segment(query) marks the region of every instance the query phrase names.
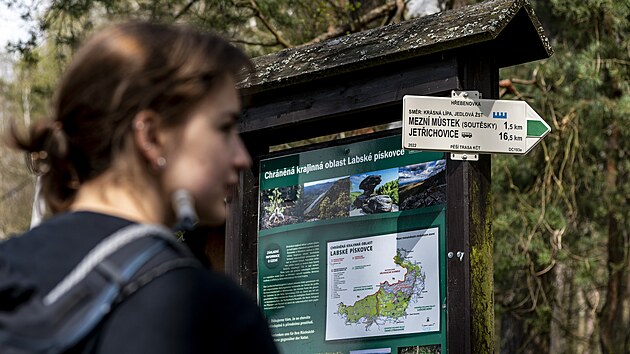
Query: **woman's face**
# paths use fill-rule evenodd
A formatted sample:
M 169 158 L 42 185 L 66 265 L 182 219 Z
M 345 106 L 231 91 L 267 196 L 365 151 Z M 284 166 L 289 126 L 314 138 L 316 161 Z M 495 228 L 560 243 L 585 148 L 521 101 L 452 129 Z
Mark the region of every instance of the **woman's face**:
M 236 119 L 240 111 L 240 102 L 233 77 L 227 77 L 215 91 L 200 103 L 183 126 L 164 134 L 165 158 L 167 163 L 163 171 L 163 184 L 165 195 L 170 200 L 172 193 L 181 188 L 188 190 L 194 199 L 197 212 L 201 222 L 211 225 L 218 225 L 225 221 L 226 215 L 225 198 L 230 196 L 239 179 L 239 171 L 250 166 L 251 160 L 238 133 Z

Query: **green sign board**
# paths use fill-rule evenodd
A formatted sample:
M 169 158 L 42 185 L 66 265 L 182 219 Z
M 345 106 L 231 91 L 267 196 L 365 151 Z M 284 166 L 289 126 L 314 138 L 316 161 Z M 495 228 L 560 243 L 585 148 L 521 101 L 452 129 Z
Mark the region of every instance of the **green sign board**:
M 446 350 L 446 273 L 445 252 L 446 162 L 444 153 L 408 151 L 401 148 L 401 136 L 395 136 L 274 158 L 261 161 L 258 254 L 258 287 L 260 304 L 269 322 L 273 336 L 283 354 L 331 354 L 404 353 L 411 352 L 438 353 Z

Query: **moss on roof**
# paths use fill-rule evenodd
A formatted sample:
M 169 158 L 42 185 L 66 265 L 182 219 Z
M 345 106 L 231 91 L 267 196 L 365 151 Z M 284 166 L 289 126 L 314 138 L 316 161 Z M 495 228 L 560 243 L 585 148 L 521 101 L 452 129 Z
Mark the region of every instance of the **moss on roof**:
M 528 0 L 492 0 L 476 4 L 362 32 L 356 33 L 319 43 L 291 48 L 253 59 L 257 71 L 240 80 L 239 87 L 250 92 L 262 91 L 367 68 L 439 52 L 481 44 L 497 42 L 498 56 L 498 64 L 502 67 L 550 57 L 553 51 L 535 14 Z

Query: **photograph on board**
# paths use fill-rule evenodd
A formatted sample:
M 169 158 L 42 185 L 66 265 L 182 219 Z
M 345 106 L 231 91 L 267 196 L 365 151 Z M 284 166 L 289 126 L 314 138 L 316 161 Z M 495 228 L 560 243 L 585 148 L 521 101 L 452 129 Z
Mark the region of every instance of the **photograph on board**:
M 401 167 L 399 169 L 398 174 L 400 210 L 408 210 L 421 208 L 446 203 L 446 162 L 443 158 L 439 160 L 432 161 Z
M 354 175 L 350 177 L 351 184 L 350 197 L 350 216 L 354 216 L 374 214 L 399 211 L 398 202 L 399 198 L 398 193 L 398 168 L 376 171 Z
M 301 185 L 289 186 L 269 189 L 261 191 L 260 200 L 260 212 L 259 229 L 263 230 L 285 225 L 295 224 L 303 221 L 303 217 L 299 206 L 303 188 Z
M 348 175 L 304 184 L 304 195 L 301 202 L 304 217 L 304 221 L 312 221 L 339 218 L 347 217 L 349 209 L 349 196 L 350 184 Z

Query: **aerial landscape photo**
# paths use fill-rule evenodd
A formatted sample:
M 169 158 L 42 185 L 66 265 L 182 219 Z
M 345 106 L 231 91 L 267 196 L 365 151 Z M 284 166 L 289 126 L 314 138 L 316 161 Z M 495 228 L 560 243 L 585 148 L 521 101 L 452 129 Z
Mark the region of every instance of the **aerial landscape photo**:
M 300 203 L 304 218 L 304 221 L 311 221 L 347 217 L 349 212 L 349 198 L 350 184 L 349 177 L 345 176 L 324 180 L 304 184 L 304 195 Z

